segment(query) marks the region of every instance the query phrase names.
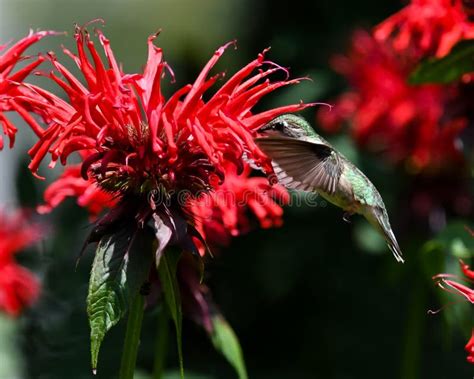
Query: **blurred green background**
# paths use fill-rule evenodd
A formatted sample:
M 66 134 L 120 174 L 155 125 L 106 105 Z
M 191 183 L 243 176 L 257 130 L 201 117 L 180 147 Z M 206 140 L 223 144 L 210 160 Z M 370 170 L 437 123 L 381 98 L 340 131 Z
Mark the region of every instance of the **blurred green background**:
M 465 304 L 452 304 L 436 315 L 427 314 L 428 309 L 438 309 L 450 299 L 432 284 L 431 276 L 440 272 L 457 272 L 456 256 L 470 258 L 474 245 L 462 226 L 470 224 L 447 211 L 447 227 L 437 239 L 427 220 L 416 225 L 410 216 L 408 200 L 417 183 L 402 171 L 386 165 L 377 157 L 357 150 L 346 133 L 329 139 L 363 169 L 379 189 L 386 203 L 407 262 L 404 266 L 397 264 L 385 246 L 362 219 L 355 217 L 351 225 L 343 222 L 341 210 L 331 206 L 287 208 L 284 226 L 280 229 L 260 230 L 234 240 L 232 246 L 208 264 L 206 281 L 213 290 L 215 300 L 240 338 L 251 378 L 263 379 L 312 378 L 431 378 L 470 378 L 474 369 L 465 360 L 464 348 L 472 323 L 472 308 Z M 140 70 L 146 60 L 146 37 L 159 29 L 164 29 L 157 42 L 164 50 L 166 59 L 175 71 L 177 82 L 171 89 L 192 80 L 217 47 L 230 40 L 238 39 L 238 50 L 229 49 L 217 68 L 232 73 L 268 46 L 272 47 L 269 58 L 290 69 L 293 77 L 309 75 L 313 80 L 284 90 L 267 101 L 265 107 L 296 101 L 321 101 L 332 97 L 344 88 L 345 82 L 330 70 L 328 60 L 335 53 L 344 51 L 355 28 L 375 25 L 400 7 L 400 1 L 346 0 L 288 2 L 284 1 L 214 0 L 108 0 L 104 1 L 26 0 L 0 0 L 0 41 L 5 42 L 24 36 L 29 28 L 68 31 L 70 35 L 46 39 L 37 49 L 56 49 L 60 43 L 71 47 L 73 26 L 101 17 L 107 22 L 102 28 L 111 41 L 116 56 L 126 71 Z M 41 301 L 15 323 L 4 319 L 0 324 L 0 379 L 27 378 L 38 379 L 91 378 L 88 329 L 85 304 L 92 252 L 86 255 L 76 272 L 73 266 L 88 227 L 87 215 L 70 200 L 47 218 L 55 234 L 36 251 L 21 257 L 42 277 L 44 285 Z M 34 180 L 26 168 L 29 134 L 21 130 L 17 150 L 0 152 L 0 202 L 32 206 L 39 203 L 45 184 Z M 205 334 L 192 323 L 185 320 L 184 329 L 185 368 L 189 379 L 234 378 L 235 374 L 225 360 L 215 352 Z M 120 357 L 124 326 L 123 322 L 107 336 L 101 352 L 98 378 L 115 378 Z M 157 315 L 150 310 L 146 315 L 138 363 L 141 379 L 151 371 Z M 169 378 L 177 378 L 177 357 L 171 344 L 168 356 Z M 315 111 L 309 110 L 304 114 L 313 122 Z

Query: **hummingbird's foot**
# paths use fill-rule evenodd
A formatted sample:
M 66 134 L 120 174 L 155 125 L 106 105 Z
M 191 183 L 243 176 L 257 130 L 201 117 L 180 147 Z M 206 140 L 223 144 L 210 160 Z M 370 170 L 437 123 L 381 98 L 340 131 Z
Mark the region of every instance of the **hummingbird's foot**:
M 354 214 L 350 212 L 344 212 L 343 216 L 343 220 L 348 223 L 351 223 L 351 216 Z

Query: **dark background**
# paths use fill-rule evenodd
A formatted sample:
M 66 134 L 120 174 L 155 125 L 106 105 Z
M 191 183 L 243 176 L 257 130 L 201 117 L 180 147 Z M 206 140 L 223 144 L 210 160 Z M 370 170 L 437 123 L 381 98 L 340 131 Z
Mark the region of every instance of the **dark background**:
M 468 222 L 450 214 L 447 230 L 437 242 L 427 243 L 434 235 L 407 216 L 409 204 L 406 200 L 416 184 L 402 169 L 392 167 L 375 156 L 358 150 L 345 132 L 329 138 L 372 179 L 384 198 L 406 259 L 406 265 L 397 264 L 383 243 L 362 219 L 356 216 L 351 224 L 343 223 L 341 210 L 332 206 L 289 208 L 285 210 L 285 224 L 281 229 L 259 230 L 234 240 L 231 246 L 208 264 L 206 281 L 213 291 L 215 300 L 240 338 L 251 379 L 310 378 L 433 378 L 472 378 L 473 367 L 466 363 L 463 348 L 469 336 L 472 310 L 467 304 L 452 304 L 437 315 L 427 314 L 428 309 L 437 309 L 454 298 L 442 296 L 430 277 L 440 272 L 456 272 L 456 260 L 452 255 L 467 257 L 472 253 L 472 244 L 463 228 Z M 282 91 L 261 105 L 267 107 L 294 101 L 322 101 L 332 97 L 345 88 L 345 81 L 331 71 L 328 62 L 332 54 L 346 51 L 354 28 L 373 26 L 401 7 L 400 1 L 252 1 L 248 0 L 154 1 L 27 1 L 1 0 L 0 5 L 0 37 L 2 42 L 24 35 L 28 27 L 72 31 L 74 22 L 83 23 L 100 16 L 107 20 L 103 30 L 110 39 L 117 58 L 127 71 L 139 70 L 146 60 L 146 37 L 162 27 L 163 32 L 157 41 L 176 74 L 177 83 L 169 86 L 170 90 L 192 80 L 216 48 L 230 40 L 238 38 L 238 50 L 229 49 L 217 68 L 232 73 L 268 46 L 273 47 L 267 57 L 291 69 L 292 77 L 308 75 L 314 80 Z M 86 317 L 85 302 L 92 252 L 88 254 L 75 272 L 74 263 L 88 226 L 87 214 L 70 200 L 48 216 L 55 236 L 44 243 L 39 254 L 32 252 L 24 259 L 43 279 L 43 295 L 39 303 L 19 320 L 19 355 L 24 377 L 37 379 L 90 378 L 88 323 Z M 234 378 L 235 374 L 223 358 L 215 352 L 205 334 L 192 323 L 185 320 L 183 345 L 187 378 Z M 9 167 L 14 167 L 17 196 L 21 205 L 32 206 L 40 202 L 44 183 L 40 183 L 26 170 L 27 160 L 25 153 L 21 159 L 10 155 Z M 106 337 L 102 348 L 98 378 L 116 378 L 125 326 L 123 322 Z M 156 310 L 146 312 L 138 363 L 141 379 L 151 371 L 156 327 Z M 177 356 L 172 342 L 167 362 L 170 372 L 167 378 L 177 378 Z M 56 37 L 45 42 L 39 49 L 56 48 L 61 43 L 71 47 L 71 37 Z M 304 114 L 314 123 L 315 112 L 312 108 Z

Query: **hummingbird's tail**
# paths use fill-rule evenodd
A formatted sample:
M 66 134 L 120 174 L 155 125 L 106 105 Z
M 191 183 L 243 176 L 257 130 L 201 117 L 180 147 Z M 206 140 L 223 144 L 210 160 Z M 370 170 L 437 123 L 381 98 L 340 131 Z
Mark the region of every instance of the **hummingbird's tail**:
M 397 261 L 397 262 L 404 263 L 404 261 L 401 250 L 395 237 L 393 232 L 390 228 L 389 230 L 384 230 L 384 236 L 388 246 Z
M 366 216 L 369 222 L 373 224 L 383 235 L 389 248 L 397 261 L 397 262 L 404 263 L 403 255 L 400 248 L 395 236 L 392 230 L 386 210 L 383 208 L 377 208 L 372 211 L 370 215 Z

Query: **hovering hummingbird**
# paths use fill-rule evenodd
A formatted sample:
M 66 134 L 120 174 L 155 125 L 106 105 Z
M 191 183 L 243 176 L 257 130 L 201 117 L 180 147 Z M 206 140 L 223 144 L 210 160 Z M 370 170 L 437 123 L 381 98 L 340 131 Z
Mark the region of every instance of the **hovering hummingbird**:
M 298 190 L 316 192 L 328 201 L 345 210 L 344 219 L 355 213 L 360 214 L 366 218 L 385 239 L 391 251 L 398 262 L 404 262 L 400 248 L 391 227 L 386 209 L 381 196 L 369 179 L 353 164 L 345 157 L 331 146 L 327 141 L 317 134 L 305 119 L 292 114 L 287 114 L 277 117 L 258 130 L 264 136 L 256 139 L 257 144 L 272 160 L 272 165 L 280 183 L 289 188 Z

